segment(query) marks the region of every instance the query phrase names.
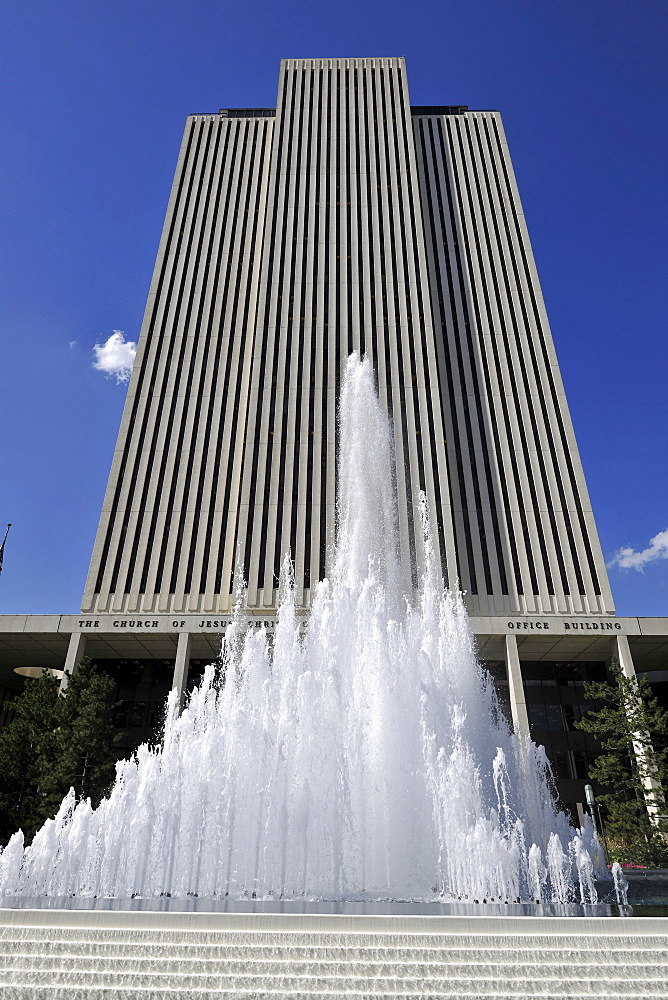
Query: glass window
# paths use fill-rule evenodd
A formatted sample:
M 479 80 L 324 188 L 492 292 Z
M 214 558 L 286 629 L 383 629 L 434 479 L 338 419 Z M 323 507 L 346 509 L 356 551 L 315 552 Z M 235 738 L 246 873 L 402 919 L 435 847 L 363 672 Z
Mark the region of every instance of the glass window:
M 561 706 L 566 725 L 567 730 L 572 731 L 576 729 L 574 723 L 580 720 L 583 713 L 586 709 L 577 704 L 569 704 Z
M 546 705 L 545 710 L 547 721 L 547 729 L 551 731 L 564 731 L 564 720 L 561 705 Z
M 560 779 L 569 779 L 572 777 L 568 751 L 558 751 L 552 754 L 552 761 L 553 771 L 556 777 Z
M 555 669 L 556 681 L 559 686 L 574 686 L 577 677 L 579 681 L 576 664 L 570 663 L 555 663 Z
M 543 731 L 548 729 L 547 719 L 544 705 L 529 705 L 527 706 L 529 717 L 530 728 L 532 732 L 534 729 Z
M 575 775 L 575 777 L 579 779 L 588 779 L 588 773 L 589 755 L 582 751 L 575 751 L 572 753 Z
M 146 709 L 146 702 L 134 702 L 130 715 L 130 719 L 129 724 L 131 728 L 141 728 L 145 725 Z

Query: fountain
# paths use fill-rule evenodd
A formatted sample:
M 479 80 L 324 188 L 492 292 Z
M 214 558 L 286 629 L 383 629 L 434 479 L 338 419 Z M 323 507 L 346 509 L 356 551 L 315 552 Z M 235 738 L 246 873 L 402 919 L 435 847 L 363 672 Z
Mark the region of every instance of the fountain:
M 593 828 L 576 832 L 555 805 L 545 751 L 511 733 L 488 675 L 477 664 L 461 594 L 446 592 L 436 570 L 424 498 L 421 502 L 424 566 L 420 591 L 414 601 L 405 598 L 399 564 L 389 428 L 374 389 L 371 364 L 353 354 L 348 361 L 340 407 L 340 494 L 337 543 L 332 580 L 318 584 L 309 621 L 303 630 L 296 612 L 290 561 L 283 563 L 281 604 L 273 644 L 264 630 L 245 630 L 242 593 L 224 641 L 219 670 L 210 665 L 182 715 L 171 697 L 161 745 L 141 747 L 132 759 L 120 763 L 112 792 L 95 811 L 71 794 L 24 851 L 20 832 L 10 842 L 0 862 L 0 889 L 30 896 L 177 896 L 343 900 L 355 899 L 597 902 L 593 871 L 603 863 Z
M 574 985 L 601 983 L 597 996 L 657 996 L 668 953 L 663 922 L 600 917 L 595 880 L 605 867 L 592 824 L 576 831 L 556 803 L 544 750 L 511 732 L 488 674 L 477 662 L 462 596 L 444 589 L 437 571 L 424 498 L 419 504 L 423 527 L 419 594 L 405 595 L 399 563 L 390 437 L 368 360 L 349 357 L 341 399 L 338 534 L 331 579 L 318 583 L 307 623 L 297 612 L 290 561 L 284 562 L 276 630 L 248 627 L 241 588 L 218 665 L 209 666 L 182 713 L 171 693 L 161 744 L 141 747 L 132 759 L 119 763 L 114 787 L 97 809 L 69 794 L 27 848 L 17 832 L 0 858 L 0 954 L 24 956 L 15 973 L 0 959 L 0 983 L 8 997 L 90 997 L 166 996 L 177 988 L 187 995 L 317 996 L 567 996 Z M 642 973 L 629 974 L 616 955 L 632 946 Z M 625 903 L 623 878 L 615 871 L 617 902 Z

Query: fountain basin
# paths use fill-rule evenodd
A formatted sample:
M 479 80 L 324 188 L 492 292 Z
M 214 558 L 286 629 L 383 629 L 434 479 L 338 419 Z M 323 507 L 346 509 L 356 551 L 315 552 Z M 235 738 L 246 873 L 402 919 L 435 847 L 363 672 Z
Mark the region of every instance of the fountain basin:
M 5 909 L 64 911 L 144 912 L 149 913 L 251 914 L 305 916 L 418 916 L 431 918 L 444 916 L 479 917 L 526 917 L 613 917 L 634 915 L 634 906 L 608 902 L 582 905 L 578 904 L 547 903 L 543 904 L 451 901 L 447 902 L 379 900 L 252 900 L 155 897 L 126 899 L 113 897 L 17 897 L 0 897 L 0 913 Z

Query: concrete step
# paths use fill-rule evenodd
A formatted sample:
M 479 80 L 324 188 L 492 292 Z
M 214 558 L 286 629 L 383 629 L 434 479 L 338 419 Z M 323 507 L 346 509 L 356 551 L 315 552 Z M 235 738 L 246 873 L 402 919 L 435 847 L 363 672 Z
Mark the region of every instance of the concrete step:
M 399 970 L 390 970 L 383 976 L 360 969 L 358 975 L 347 969 L 269 969 L 265 971 L 228 971 L 188 974 L 173 972 L 162 974 L 150 969 L 119 972 L 108 970 L 83 970 L 75 964 L 67 971 L 31 969 L 0 970 L 0 985 L 3 997 L 14 985 L 85 990 L 92 991 L 142 989 L 173 990 L 196 995 L 201 992 L 235 993 L 242 995 L 264 993 L 290 993 L 294 995 L 328 993 L 343 997 L 368 990 L 388 996 L 416 993 L 423 996 L 480 996 L 497 995 L 502 990 L 507 997 L 521 997 L 553 993 L 566 997 L 583 997 L 583 983 L 572 975 L 572 966 L 561 967 L 552 974 L 547 969 L 527 975 L 511 969 L 498 970 L 483 976 L 475 969 L 452 975 L 447 968 L 432 976 L 429 969 L 419 970 L 411 977 L 404 977 Z M 666 997 L 667 970 L 662 970 L 649 970 L 643 975 L 629 979 L 599 974 L 587 984 L 586 995 L 616 994 L 620 999 L 642 996 Z
M 503 934 L 465 935 L 456 933 L 427 935 L 421 934 L 309 933 L 272 934 L 254 930 L 236 933 L 226 931 L 204 932 L 189 930 L 168 933 L 157 929 L 132 931 L 81 927 L 61 929 L 49 925 L 29 927 L 0 927 L 0 950 L 20 946 L 27 949 L 47 938 L 53 948 L 66 947 L 70 944 L 113 949 L 152 947 L 167 951 L 176 946 L 182 951 L 193 949 L 200 951 L 223 949 L 230 952 L 241 951 L 252 943 L 253 948 L 279 952 L 283 950 L 320 953 L 325 950 L 334 954 L 349 953 L 352 946 L 361 952 L 398 953 L 408 946 L 419 951 L 441 950 L 445 945 L 451 952 L 460 951 L 464 956 L 482 951 L 501 954 L 510 951 L 529 951 L 535 954 L 566 953 L 570 951 L 599 954 L 602 948 L 611 952 L 631 948 L 637 951 L 668 951 L 668 934 L 592 934 L 587 933 L 534 935 Z M 613 918 L 606 918 L 611 925 L 618 921 Z M 583 920 L 583 931 L 589 930 Z
M 345 917 L 97 912 L 0 911 L 0 997 L 7 1000 L 210 1000 L 214 997 L 259 1000 L 286 998 L 305 1000 L 360 1000 L 385 997 L 406 1000 L 468 1000 L 473 997 L 494 1000 L 543 1000 L 593 997 L 602 1000 L 668 999 L 668 921 L 639 918 L 523 919 Z
M 93 992 L 85 987 L 71 987 L 22 985 L 3 987 L 2 1000 L 212 1000 L 216 998 L 239 998 L 243 1000 L 320 1000 L 341 1000 L 343 994 L 322 989 L 315 992 L 274 989 L 248 992 L 235 989 L 191 990 L 144 988 L 96 988 Z M 346 1000 L 381 1000 L 386 997 L 396 1000 L 450 1000 L 467 1000 L 472 996 L 493 1000 L 513 1000 L 516 996 L 523 1000 L 562 1000 L 564 995 L 560 990 L 532 992 L 527 985 L 523 993 L 511 994 L 504 989 L 474 993 L 457 991 L 442 992 L 433 990 L 388 993 L 370 986 L 362 991 L 350 991 L 345 994 Z M 599 1000 L 620 1000 L 625 996 L 617 992 L 592 992 L 588 991 L 571 995 L 584 999 L 592 996 Z M 639 992 L 633 995 L 633 1000 L 654 1000 L 658 997 L 665 998 L 666 992 L 664 987 L 662 992 Z
M 403 980 L 423 977 L 457 979 L 469 977 L 483 979 L 498 977 L 528 979 L 561 979 L 578 957 L 575 952 L 570 961 L 535 961 L 533 956 L 523 956 L 515 960 L 507 953 L 502 960 L 491 962 L 484 953 L 467 962 L 454 961 L 445 949 L 440 961 L 413 954 L 389 961 L 371 961 L 354 957 L 335 960 L 291 958 L 288 954 L 279 959 L 257 957 L 250 948 L 246 955 L 235 959 L 215 959 L 183 958 L 178 952 L 170 957 L 159 957 L 152 953 L 109 957 L 96 954 L 53 955 L 47 950 L 40 954 L 17 954 L 0 958 L 0 978 L 8 973 L 70 974 L 74 968 L 78 973 L 160 975 L 228 975 L 279 976 L 283 975 L 337 977 L 344 973 L 351 978 L 370 977 L 378 978 L 391 977 Z M 620 982 L 637 980 L 639 976 L 668 977 L 668 961 L 653 960 L 628 962 L 611 960 L 611 956 L 603 953 L 597 963 L 589 962 L 587 968 L 595 968 L 598 977 Z
M 596 948 L 586 948 L 573 941 L 569 946 L 529 948 L 524 945 L 518 948 L 482 945 L 476 949 L 460 948 L 442 939 L 439 945 L 427 948 L 411 945 L 378 948 L 372 946 L 360 947 L 352 940 L 347 947 L 289 945 L 273 946 L 250 939 L 243 944 L 198 945 L 194 942 L 166 945 L 161 941 L 109 941 L 104 938 L 77 940 L 31 940 L 6 938 L 0 941 L 0 964 L 6 965 L 6 958 L 37 956 L 47 956 L 50 960 L 62 956 L 78 956 L 82 959 L 138 961 L 149 955 L 156 960 L 171 960 L 177 955 L 180 963 L 226 962 L 247 961 L 250 953 L 255 960 L 266 962 L 361 962 L 368 965 L 406 961 L 407 950 L 421 962 L 446 962 L 469 966 L 483 962 L 495 965 L 525 961 L 529 964 L 568 964 L 574 962 L 586 965 L 631 967 L 668 963 L 668 947 L 638 948 L 634 942 L 622 950 L 601 944 Z

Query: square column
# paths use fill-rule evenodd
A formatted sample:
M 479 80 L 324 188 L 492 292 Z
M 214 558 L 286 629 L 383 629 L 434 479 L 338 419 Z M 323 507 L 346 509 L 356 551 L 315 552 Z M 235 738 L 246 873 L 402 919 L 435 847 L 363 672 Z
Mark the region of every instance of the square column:
M 512 719 L 515 733 L 522 738 L 529 737 L 530 731 L 521 671 L 517 641 L 517 637 L 513 634 L 506 634 L 505 639 L 505 659 Z
M 64 673 L 60 683 L 59 693 L 63 693 L 67 688 L 70 676 L 74 674 L 80 661 L 85 654 L 86 644 L 86 633 L 71 633 L 64 669 Z
M 639 741 L 633 743 L 633 749 L 642 779 L 643 789 L 646 805 L 650 820 L 655 823 L 665 818 L 666 806 L 664 791 L 659 781 L 652 776 L 651 769 L 647 761 L 645 747 L 648 741 L 648 733 L 638 733 Z M 618 634 L 614 637 L 613 644 L 614 654 L 618 661 L 622 674 L 629 680 L 637 684 L 637 679 L 627 635 Z
M 187 685 L 189 664 L 191 647 L 191 635 L 187 632 L 179 632 L 178 637 L 177 650 L 173 677 L 172 688 L 177 690 L 178 694 L 179 710 L 183 710 Z

